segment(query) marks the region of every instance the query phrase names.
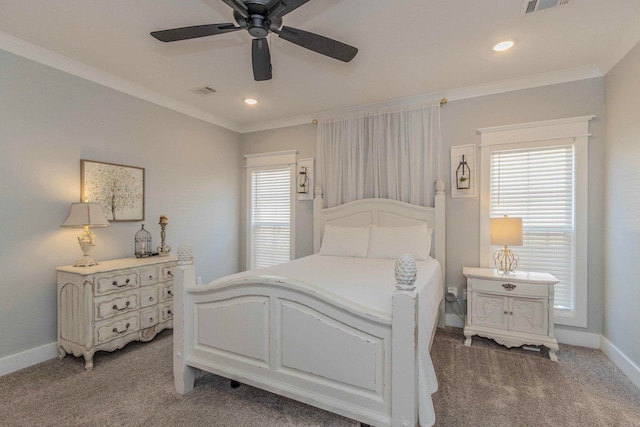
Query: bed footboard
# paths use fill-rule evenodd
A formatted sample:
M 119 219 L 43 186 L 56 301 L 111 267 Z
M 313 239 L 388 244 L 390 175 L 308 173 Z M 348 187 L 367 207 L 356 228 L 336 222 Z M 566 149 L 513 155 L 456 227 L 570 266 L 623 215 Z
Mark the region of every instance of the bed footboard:
M 398 289 L 393 295 L 393 321 L 357 312 L 337 301 L 329 301 L 303 287 L 298 287 L 274 277 L 251 278 L 222 286 L 196 285 L 196 274 L 189 255 L 185 260 L 179 256 L 179 265 L 174 271 L 174 379 L 177 392 L 183 395 L 194 388 L 196 368 L 279 394 L 375 426 L 416 426 L 418 421 L 417 372 L 417 297 L 413 283 L 405 284 L 405 289 Z

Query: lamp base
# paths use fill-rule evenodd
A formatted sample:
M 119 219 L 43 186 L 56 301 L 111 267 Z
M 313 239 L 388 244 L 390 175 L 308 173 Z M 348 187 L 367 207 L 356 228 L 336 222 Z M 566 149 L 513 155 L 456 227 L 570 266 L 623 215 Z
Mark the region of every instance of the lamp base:
M 493 258 L 496 268 L 499 273 L 508 274 L 514 272 L 518 265 L 519 257 L 513 251 L 509 250 L 506 245 L 503 250 L 496 251 Z
M 78 259 L 74 265 L 76 267 L 87 267 L 99 264 L 93 259 L 93 258 L 87 255 L 86 255 L 82 258 Z

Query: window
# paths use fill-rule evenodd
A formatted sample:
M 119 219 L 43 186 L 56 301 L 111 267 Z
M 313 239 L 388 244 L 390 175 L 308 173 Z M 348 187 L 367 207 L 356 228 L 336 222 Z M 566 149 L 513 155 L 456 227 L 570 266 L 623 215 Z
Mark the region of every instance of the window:
M 247 156 L 248 205 L 247 256 L 247 265 L 248 269 L 262 268 L 286 262 L 292 259 L 294 251 L 293 238 L 294 233 L 293 214 L 293 172 L 295 160 L 295 155 L 287 152 Z
M 520 256 L 517 270 L 549 272 L 560 280 L 555 287 L 555 321 L 559 324 L 586 327 L 587 263 L 587 165 L 588 117 L 480 130 L 482 136 L 481 229 L 481 263 L 485 266 L 493 266 L 492 255 L 498 248 L 489 246 L 488 231 L 489 218 L 506 215 L 523 218 L 523 246 L 511 248 Z M 583 128 L 575 125 L 582 122 Z

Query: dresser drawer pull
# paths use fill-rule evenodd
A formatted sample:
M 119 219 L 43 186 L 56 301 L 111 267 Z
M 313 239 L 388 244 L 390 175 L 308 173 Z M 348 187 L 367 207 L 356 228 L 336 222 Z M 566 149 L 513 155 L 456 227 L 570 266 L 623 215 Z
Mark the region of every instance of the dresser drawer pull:
M 167 313 L 169 315 L 173 315 L 172 310 L 168 310 Z
M 153 301 L 153 297 L 151 297 L 153 296 L 149 297 L 149 301 Z
M 130 280 L 131 279 L 126 279 L 124 284 L 119 284 L 118 281 L 114 281 L 113 280 L 112 285 L 118 287 L 123 287 L 129 284 Z
M 172 272 L 169 270 L 167 273 L 168 276 L 173 276 Z
M 125 329 L 121 331 L 118 331 L 117 328 L 114 327 L 112 331 L 115 333 L 122 334 L 126 332 L 129 328 L 130 327 L 130 323 L 127 323 Z
M 123 311 L 129 308 L 130 304 L 130 300 L 129 302 L 128 300 L 123 308 L 120 308 L 116 305 L 118 304 L 114 304 L 112 308 L 113 310 L 122 311 Z
M 154 322 L 153 321 L 153 317 L 150 317 L 149 320 L 150 323 Z
M 517 286 L 509 283 L 505 283 L 507 284 L 502 284 L 502 287 L 508 291 L 513 291 L 516 287 Z
M 153 276 L 151 274 L 149 277 L 149 280 L 153 280 Z
M 169 296 L 173 296 L 172 290 L 168 290 L 167 293 Z

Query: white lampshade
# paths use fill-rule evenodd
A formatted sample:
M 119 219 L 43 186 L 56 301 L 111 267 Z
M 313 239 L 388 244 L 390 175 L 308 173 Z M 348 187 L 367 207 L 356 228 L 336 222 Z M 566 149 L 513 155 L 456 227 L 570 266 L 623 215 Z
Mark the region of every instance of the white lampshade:
M 522 222 L 522 218 L 508 217 L 506 215 L 502 218 L 490 218 L 490 245 L 511 246 L 522 246 L 523 242 Z
M 108 221 L 105 216 L 102 208 L 99 203 L 72 203 L 68 216 L 61 226 L 62 227 L 82 227 L 86 226 L 91 227 L 104 227 L 109 225 Z

